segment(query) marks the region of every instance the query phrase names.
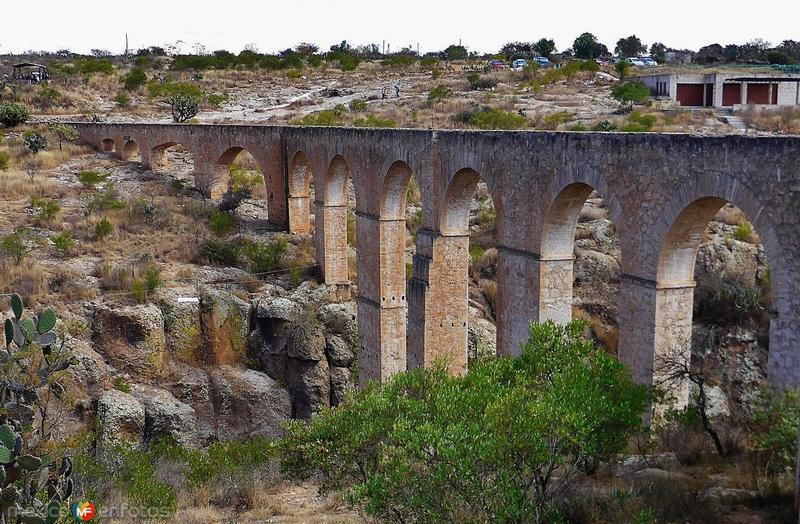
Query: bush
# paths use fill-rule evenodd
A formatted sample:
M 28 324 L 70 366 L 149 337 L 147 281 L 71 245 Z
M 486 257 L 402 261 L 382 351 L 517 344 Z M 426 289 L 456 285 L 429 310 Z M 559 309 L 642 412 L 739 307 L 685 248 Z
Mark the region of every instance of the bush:
M 350 111 L 355 112 L 361 112 L 366 111 L 367 107 L 367 102 L 362 99 L 354 99 L 349 103 L 349 107 Z
M 251 272 L 258 275 L 264 275 L 279 268 L 281 261 L 287 250 L 287 240 L 283 237 L 279 237 L 268 242 L 252 242 L 247 244 L 244 248 L 244 253 L 248 260 L 248 266 Z
M 386 117 L 382 117 L 375 115 L 369 115 L 364 118 L 356 118 L 353 122 L 354 127 L 368 128 L 394 128 L 398 125 L 394 119 Z
M 641 83 L 632 81 L 630 82 L 618 83 L 612 90 L 612 97 L 616 99 L 621 104 L 621 108 L 626 111 L 630 110 L 636 104 L 644 104 L 649 101 L 650 93 L 649 89 Z
M 235 192 L 240 191 L 245 191 L 250 193 L 259 186 L 265 183 L 262 173 L 255 171 L 251 171 L 238 164 L 232 164 L 230 167 L 230 178 L 229 182 L 231 191 Z
M 592 127 L 592 131 L 611 132 L 616 131 L 618 127 L 616 123 L 611 122 L 607 120 L 604 120 L 597 123 Z
M 564 124 L 572 120 L 576 116 L 572 113 L 562 111 L 558 111 L 545 115 L 542 121 L 544 129 L 556 129 L 559 125 Z
M 116 95 L 114 100 L 118 107 L 123 108 L 127 108 L 131 102 L 131 98 L 126 92 L 121 92 Z
M 196 116 L 199 111 L 199 100 L 190 96 L 178 94 L 171 97 L 168 100 L 174 122 L 179 123 L 185 122 Z
M 471 90 L 477 90 L 492 89 L 497 86 L 498 81 L 494 79 L 490 78 L 482 77 L 477 73 L 470 73 L 467 77 Z
M 41 134 L 35 131 L 27 131 L 24 135 L 24 141 L 25 145 L 31 153 L 36 154 L 43 150 L 47 148 L 47 141 L 45 137 Z
M 77 140 L 80 136 L 78 131 L 73 125 L 58 123 L 48 124 L 48 130 L 57 138 L 60 151 L 64 141 L 72 141 Z
M 17 265 L 21 263 L 30 250 L 25 240 L 26 234 L 24 230 L 21 228 L 0 237 L 0 251 L 6 256 L 12 258 Z
M 85 170 L 76 174 L 76 176 L 85 189 L 94 189 L 99 184 L 106 181 L 109 177 L 109 173 L 104 173 L 94 170 Z
M 427 99 L 428 103 L 432 105 L 438 102 L 441 102 L 453 96 L 453 92 L 449 87 L 439 84 L 433 88 L 429 91 Z
M 53 243 L 56 248 L 63 257 L 69 254 L 73 248 L 75 243 L 73 239 L 72 235 L 70 231 L 62 231 L 64 232 L 50 236 L 50 239 Z
M 240 261 L 241 247 L 238 242 L 227 242 L 223 240 L 215 238 L 205 238 L 201 244 L 199 254 L 200 259 L 207 263 L 215 265 L 233 267 L 238 265 Z
M 118 210 L 126 208 L 126 203 L 119 199 L 115 186 L 109 182 L 104 190 L 93 194 L 89 199 L 87 203 L 87 214 L 90 215 L 99 212 L 111 210 Z
M 15 103 L 0 103 L 0 123 L 7 128 L 12 128 L 27 121 L 29 117 L 29 112 L 25 107 Z
M 216 236 L 221 237 L 226 236 L 232 232 L 235 226 L 235 221 L 233 216 L 229 213 L 223 211 L 215 210 L 209 218 L 209 226 Z
M 101 240 L 108 236 L 113 232 L 114 226 L 107 218 L 103 217 L 95 226 L 95 230 L 94 231 L 96 239 Z
M 114 70 L 113 64 L 108 60 L 104 59 L 86 58 L 78 61 L 76 64 L 79 71 L 83 74 L 89 76 L 96 73 L 107 74 L 113 74 Z
M 37 220 L 41 222 L 48 223 L 54 219 L 60 211 L 60 207 L 57 201 L 35 197 L 31 197 L 31 207 L 38 211 Z
M 524 116 L 514 113 L 494 108 L 485 108 L 469 117 L 469 123 L 480 129 L 493 130 L 507 130 L 520 129 L 528 126 L 528 121 Z
M 550 322 L 530 327 L 530 336 L 519 358 L 501 357 L 478 360 L 466 376 L 451 376 L 443 366 L 398 373 L 381 388 L 374 382 L 352 393 L 345 402 L 312 418 L 311 423 L 292 421 L 287 425 L 287 437 L 278 444 L 285 473 L 299 479 L 321 472 L 322 488 L 343 491 L 348 501 L 362 505 L 367 513 L 386 520 L 405 522 L 555 522 L 582 466 L 621 451 L 637 427 L 648 400 L 645 387 L 634 385 L 623 365 L 583 338 L 586 323 L 575 321 L 563 327 Z
M 305 116 L 295 122 L 296 124 L 306 126 L 338 126 L 342 125 L 341 117 L 344 112 L 335 109 L 319 111 L 305 115 Z
M 745 220 L 743 220 L 734 228 L 733 235 L 735 239 L 741 242 L 755 243 L 754 240 L 757 240 L 754 229 L 751 223 Z
M 133 68 L 130 72 L 123 77 L 123 81 L 125 88 L 130 91 L 135 90 L 141 87 L 146 84 L 147 80 L 147 76 L 143 68 L 138 66 Z
M 758 448 L 766 451 L 769 458 L 766 462 L 766 474 L 773 476 L 788 471 L 792 471 L 796 465 L 798 440 L 798 433 L 797 429 L 800 424 L 800 395 L 797 390 L 789 390 L 781 392 L 767 390 L 763 393 L 751 422 L 755 443 Z
M 621 132 L 645 132 L 650 131 L 657 120 L 656 115 L 648 114 L 642 114 L 635 110 L 630 117 L 630 122 L 624 125 L 620 129 Z

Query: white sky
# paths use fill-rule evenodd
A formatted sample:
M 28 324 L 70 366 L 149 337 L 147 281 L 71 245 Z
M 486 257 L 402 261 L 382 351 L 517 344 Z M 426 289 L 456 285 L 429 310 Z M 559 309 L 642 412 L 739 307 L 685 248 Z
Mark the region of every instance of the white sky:
M 318 44 L 324 50 L 346 38 L 352 45 L 387 42 L 393 50 L 419 43 L 421 52 L 440 50 L 460 39 L 470 51 L 495 52 L 505 42 L 516 40 L 531 41 L 545 36 L 554 39 L 559 50 L 570 47 L 575 37 L 585 31 L 593 32 L 612 52 L 617 39 L 635 33 L 647 45 L 659 40 L 671 47 L 696 49 L 711 43 L 743 43 L 757 37 L 777 44 L 784 39 L 800 40 L 800 0 L 774 0 L 767 2 L 736 0 L 664 0 L 657 2 L 534 0 L 521 1 L 353 0 L 218 1 L 136 0 L 122 1 L 94 0 L 31 0 L 2 2 L 0 6 L 0 54 L 30 50 L 55 50 L 65 48 L 81 53 L 97 47 L 121 53 L 126 32 L 132 49 L 182 40 L 188 53 L 197 41 L 211 51 L 223 48 L 236 52 L 252 42 L 263 52 L 274 52 L 307 40 Z

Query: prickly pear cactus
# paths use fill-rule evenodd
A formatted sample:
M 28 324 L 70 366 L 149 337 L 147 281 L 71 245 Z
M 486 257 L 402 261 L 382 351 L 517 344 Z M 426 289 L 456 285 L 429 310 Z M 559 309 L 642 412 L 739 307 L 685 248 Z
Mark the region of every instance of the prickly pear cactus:
M 24 435 L 32 435 L 41 445 L 51 437 L 46 423 L 47 411 L 40 409 L 46 402 L 40 400 L 43 392 L 48 391 L 58 399 L 62 398 L 65 390 L 58 380 L 60 373 L 72 365 L 72 358 L 55 332 L 56 315 L 50 308 L 38 315 L 26 315 L 21 298 L 16 294 L 11 297 L 13 317 L 5 321 L 5 351 L 0 350 L 0 409 L 0 494 L 0 523 L 47 524 L 56 522 L 62 505 L 67 502 L 73 491 L 72 466 L 69 458 L 58 458 L 37 454 Z M 31 425 L 36 420 L 36 429 Z

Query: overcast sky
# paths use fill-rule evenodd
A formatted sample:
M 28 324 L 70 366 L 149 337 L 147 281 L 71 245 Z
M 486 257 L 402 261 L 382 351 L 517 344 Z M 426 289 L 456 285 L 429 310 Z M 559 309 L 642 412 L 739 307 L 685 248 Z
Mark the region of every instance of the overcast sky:
M 576 35 L 589 30 L 611 49 L 619 38 L 634 33 L 647 45 L 659 40 L 671 47 L 695 49 L 711 43 L 743 43 L 758 37 L 774 43 L 787 39 L 800 40 L 800 0 L 774 0 L 767 2 L 732 0 L 669 0 L 661 2 L 583 1 L 525 1 L 349 0 L 221 1 L 133 0 L 129 1 L 67 0 L 33 0 L 24 1 L 3 1 L 0 7 L 0 53 L 65 49 L 81 53 L 97 47 L 118 53 L 124 50 L 126 32 L 132 49 L 181 41 L 188 53 L 198 41 L 209 51 L 223 48 L 237 52 L 250 43 L 263 52 L 274 52 L 307 40 L 318 44 L 324 50 L 345 38 L 353 45 L 388 42 L 393 50 L 419 44 L 421 52 L 440 50 L 460 40 L 471 51 L 487 52 L 497 50 L 503 43 L 514 40 L 532 41 L 545 36 L 554 39 L 559 50 L 570 47 Z

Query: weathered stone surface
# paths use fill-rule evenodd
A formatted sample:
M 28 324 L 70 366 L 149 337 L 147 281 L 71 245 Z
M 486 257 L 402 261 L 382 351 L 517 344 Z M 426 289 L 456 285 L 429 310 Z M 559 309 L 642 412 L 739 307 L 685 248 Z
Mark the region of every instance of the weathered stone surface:
M 197 293 L 193 288 L 185 288 L 181 289 L 164 289 L 159 291 L 158 304 L 163 313 L 167 346 L 171 354 L 179 359 L 190 363 L 198 361 L 203 343 L 199 302 L 191 302 L 178 300 L 182 297 L 195 297 Z
M 346 302 L 344 303 L 331 303 L 321 307 L 318 313 L 318 318 L 326 327 L 331 332 L 336 334 L 349 336 L 357 332 L 356 310 L 356 306 L 354 302 Z
M 297 324 L 290 330 L 288 339 L 287 350 L 288 357 L 303 360 L 319 361 L 325 359 L 326 343 L 325 334 L 321 325 L 314 323 L 309 324 Z
M 114 444 L 127 443 L 139 446 L 143 441 L 143 434 L 145 426 L 145 410 L 141 403 L 132 395 L 113 389 L 102 394 L 98 400 L 97 415 L 102 427 L 97 443 L 99 448 L 106 449 Z
M 496 335 L 496 328 L 492 323 L 484 319 L 472 317 L 469 321 L 468 328 L 468 357 L 470 361 L 480 358 L 484 358 L 492 356 L 496 354 L 496 345 L 495 341 Z
M 69 378 L 67 388 L 73 395 L 77 395 L 76 403 L 85 408 L 92 398 L 96 398 L 104 391 L 110 388 L 112 383 L 112 372 L 102 356 L 93 350 L 90 344 L 83 340 L 75 338 L 68 342 L 67 348 L 72 354 L 74 362 L 66 371 Z
M 166 437 L 184 448 L 193 448 L 199 445 L 196 427 L 196 416 L 195 409 L 177 399 L 168 391 L 157 387 L 134 385 L 132 393 L 145 408 L 144 441 L 151 442 Z
M 287 384 L 292 400 L 292 417 L 297 418 L 308 419 L 314 413 L 330 404 L 331 377 L 327 360 L 323 359 L 319 361 L 307 360 L 289 359 L 287 373 Z
M 160 309 L 153 304 L 121 307 L 109 304 L 100 304 L 95 308 L 92 334 L 93 332 L 94 349 L 101 354 L 116 368 L 142 378 L 155 378 L 163 372 L 166 359 L 166 346 L 163 317 Z
M 344 399 L 347 391 L 356 387 L 352 380 L 352 373 L 350 369 L 346 367 L 330 367 L 330 405 L 334 407 L 340 404 Z
M 291 404 L 287 390 L 265 374 L 254 370 L 237 368 L 232 366 L 221 366 L 210 371 L 210 381 L 212 388 L 212 403 L 214 407 L 214 414 L 216 437 L 221 440 L 242 439 L 258 436 L 276 438 L 282 435 L 282 424 L 292 416 Z
M 326 352 L 328 360 L 331 366 L 338 367 L 348 367 L 354 362 L 355 358 L 353 350 L 347 342 L 342 337 L 335 335 L 329 335 L 326 339 Z
M 230 293 L 208 288 L 201 294 L 200 308 L 202 323 L 202 333 L 204 341 L 204 359 L 205 363 L 222 364 L 234 364 L 243 362 L 245 358 L 249 336 L 248 324 L 249 320 L 250 306 L 247 302 Z

